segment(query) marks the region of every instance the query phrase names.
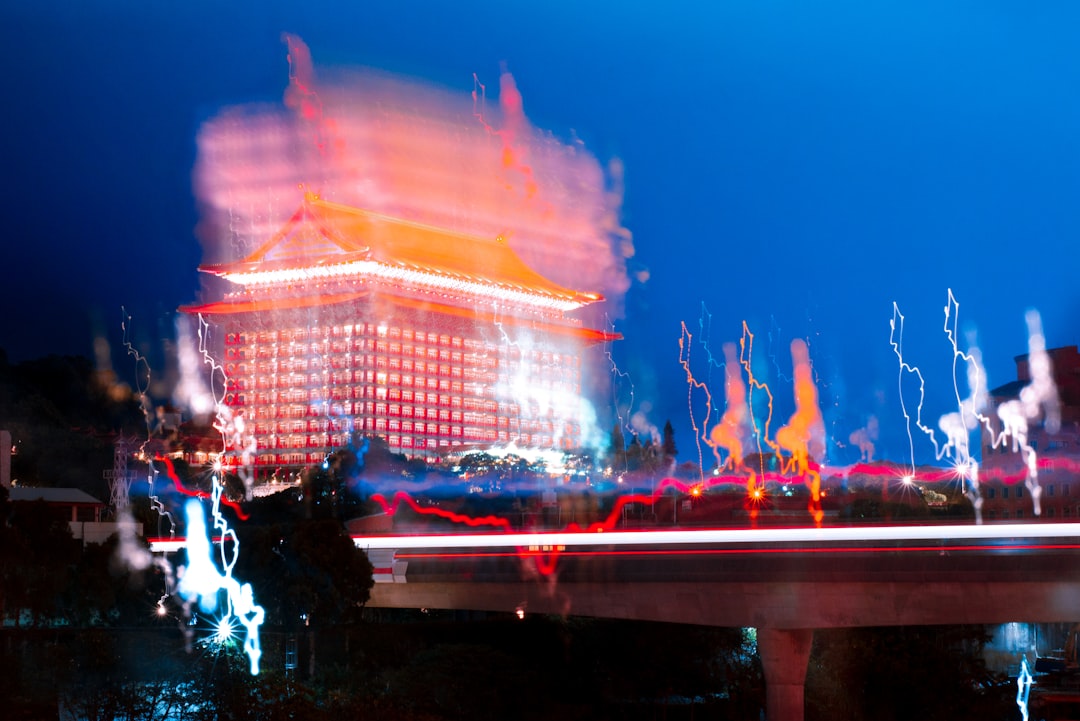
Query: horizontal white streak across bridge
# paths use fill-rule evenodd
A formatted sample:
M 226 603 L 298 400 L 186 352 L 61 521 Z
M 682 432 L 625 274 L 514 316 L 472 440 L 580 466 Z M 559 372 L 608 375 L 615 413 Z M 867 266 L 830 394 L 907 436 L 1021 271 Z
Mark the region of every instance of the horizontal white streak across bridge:
M 477 548 L 525 548 L 535 546 L 680 546 L 702 544 L 779 544 L 912 541 L 975 541 L 1080 538 L 1080 523 L 1038 523 L 963 525 L 873 525 L 853 527 L 670 530 L 586 532 L 532 532 L 401 535 L 355 535 L 354 541 L 360 549 Z M 148 543 L 152 552 L 173 552 L 181 550 L 186 544 L 185 538 L 151 538 Z
M 773 544 L 911 541 L 966 540 L 970 541 L 1071 538 L 1080 538 L 1080 523 L 1027 523 L 1023 524 L 866 526 L 856 527 L 679 530 L 643 531 L 559 532 L 353 536 L 356 545 L 363 549 L 474 548 L 523 548 L 535 546 L 646 546 L 655 547 L 706 544 Z

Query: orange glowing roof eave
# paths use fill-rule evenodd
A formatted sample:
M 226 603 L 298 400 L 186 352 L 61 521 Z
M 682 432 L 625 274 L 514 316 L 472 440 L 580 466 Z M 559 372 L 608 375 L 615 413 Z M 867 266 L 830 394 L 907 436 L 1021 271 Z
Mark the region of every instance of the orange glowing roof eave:
M 526 325 L 534 329 L 556 334 L 575 336 L 590 344 L 620 340 L 624 337 L 619 333 L 512 316 L 499 315 L 428 301 L 385 295 L 380 295 L 382 300 L 401 307 L 459 317 L 476 319 L 489 323 L 500 323 L 518 326 Z M 254 312 L 283 310 L 346 303 L 368 295 L 368 291 L 342 294 L 283 299 L 265 299 L 235 302 L 224 301 L 197 305 L 182 306 L 179 310 L 188 314 L 217 315 L 235 315 Z
M 201 271 L 220 276 L 286 268 L 300 269 L 341 264 L 360 259 L 374 260 L 388 266 L 405 267 L 424 272 L 455 277 L 569 299 L 584 305 L 604 300 L 603 295 L 578 291 L 561 286 L 529 268 L 504 240 L 474 236 L 326 201 L 309 194 L 302 205 L 281 230 L 254 252 L 235 263 L 199 266 Z M 276 246 L 288 241 L 292 233 L 305 222 L 311 224 L 318 235 L 341 249 L 341 253 L 313 255 L 298 263 L 295 257 L 284 260 L 268 260 Z

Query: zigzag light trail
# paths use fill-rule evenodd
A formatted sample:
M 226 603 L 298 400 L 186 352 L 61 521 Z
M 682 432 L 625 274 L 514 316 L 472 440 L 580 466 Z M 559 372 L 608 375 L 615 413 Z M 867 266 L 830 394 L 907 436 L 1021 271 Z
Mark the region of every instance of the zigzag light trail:
M 686 374 L 687 380 L 688 413 L 694 435 L 700 473 L 704 474 L 704 459 L 701 447 L 701 440 L 709 438 L 708 426 L 712 415 L 713 409 L 712 397 L 707 384 L 695 378 L 690 367 L 690 353 L 693 346 L 693 337 L 687 328 L 685 323 L 682 323 L 679 341 L 679 362 Z M 706 398 L 706 405 L 702 427 L 699 428 L 693 409 L 693 392 L 696 388 L 704 393 Z

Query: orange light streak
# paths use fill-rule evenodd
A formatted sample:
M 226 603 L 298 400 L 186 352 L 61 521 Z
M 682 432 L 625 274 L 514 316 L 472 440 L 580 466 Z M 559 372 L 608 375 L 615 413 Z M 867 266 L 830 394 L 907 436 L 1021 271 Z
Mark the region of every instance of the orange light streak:
M 818 402 L 818 395 L 809 358 L 809 353 L 805 341 L 797 339 L 790 343 L 794 369 L 794 391 L 796 408 L 788 423 L 777 431 L 776 440 L 781 447 L 791 452 L 795 472 L 804 479 L 811 492 L 809 511 L 819 525 L 824 517 L 821 506 L 820 474 L 810 468 L 809 459 L 813 451 L 823 452 L 824 425 Z
M 740 372 L 740 367 L 734 343 L 726 343 L 723 347 L 725 359 L 725 383 L 726 409 L 718 424 L 713 428 L 709 439 L 719 462 L 721 460 L 716 448 L 725 448 L 728 452 L 728 457 L 723 463 L 723 467 L 738 470 L 743 468 L 743 442 L 750 410 L 747 401 L 747 391 Z
M 765 476 L 763 443 L 769 447 L 777 456 L 781 457 L 781 448 L 769 438 L 769 432 L 773 411 L 773 396 L 767 384 L 759 381 L 755 378 L 752 367 L 752 358 L 754 334 L 750 330 L 745 319 L 742 324 L 742 336 L 739 343 L 740 350 L 739 361 L 747 375 L 748 389 L 747 400 L 750 411 L 751 424 L 757 447 L 759 458 L 759 476 Z M 764 421 L 763 428 L 759 428 L 756 416 L 753 412 L 753 394 L 755 389 L 764 391 L 768 399 L 768 412 Z M 753 493 L 756 476 L 752 473 L 748 479 L 748 493 Z
M 698 454 L 698 463 L 699 473 L 704 473 L 704 462 L 701 447 L 701 440 L 709 441 L 708 422 L 712 414 L 712 396 L 707 385 L 695 378 L 690 367 L 690 351 L 693 337 L 687 328 L 685 322 L 682 322 L 679 342 L 679 362 L 686 374 L 688 389 L 687 387 L 688 412 L 694 434 L 695 444 Z M 706 398 L 706 402 L 704 419 L 701 429 L 698 425 L 693 408 L 693 392 L 696 389 L 703 391 Z

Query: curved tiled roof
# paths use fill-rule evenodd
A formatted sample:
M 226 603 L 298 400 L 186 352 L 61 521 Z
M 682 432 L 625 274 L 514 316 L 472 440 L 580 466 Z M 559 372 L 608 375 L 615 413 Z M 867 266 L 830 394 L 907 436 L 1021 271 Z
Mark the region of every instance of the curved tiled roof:
M 575 291 L 554 283 L 527 266 L 502 237 L 484 238 L 417 223 L 323 200 L 309 194 L 302 205 L 279 232 L 247 257 L 234 263 L 201 266 L 201 270 L 238 282 L 257 282 L 261 278 L 270 279 L 275 272 L 302 271 L 325 271 L 352 263 L 373 261 L 385 267 L 415 271 L 450 280 L 490 285 L 534 295 L 545 296 L 578 306 L 602 300 L 602 295 Z

